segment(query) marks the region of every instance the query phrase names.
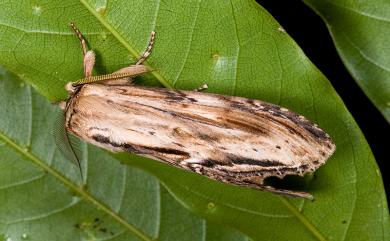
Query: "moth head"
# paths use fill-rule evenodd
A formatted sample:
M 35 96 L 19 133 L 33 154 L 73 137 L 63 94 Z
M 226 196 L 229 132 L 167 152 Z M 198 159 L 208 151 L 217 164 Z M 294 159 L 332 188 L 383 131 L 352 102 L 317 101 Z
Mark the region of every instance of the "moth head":
M 80 88 L 80 85 L 78 85 L 73 82 L 68 82 L 65 86 L 66 91 L 68 92 L 69 96 L 73 96 L 73 94 L 78 90 L 76 89 Z

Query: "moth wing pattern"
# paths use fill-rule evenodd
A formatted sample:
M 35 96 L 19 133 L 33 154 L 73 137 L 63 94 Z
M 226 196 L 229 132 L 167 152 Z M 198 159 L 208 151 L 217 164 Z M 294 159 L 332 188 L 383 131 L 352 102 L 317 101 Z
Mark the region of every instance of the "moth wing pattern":
M 85 140 L 112 151 L 129 151 L 210 177 L 220 181 L 280 193 L 284 191 L 263 185 L 263 180 L 268 177 L 275 176 L 282 178 L 286 175 L 302 175 L 315 170 L 324 163 L 335 150 L 335 146 L 328 135 L 314 124 L 302 116 L 279 106 L 256 100 L 238 97 L 232 97 L 206 93 L 174 90 L 159 88 L 149 88 L 138 86 L 114 86 L 98 84 L 86 84 L 81 87 L 68 103 L 66 115 L 66 129 Z M 306 197 L 305 193 L 286 191 L 286 195 Z

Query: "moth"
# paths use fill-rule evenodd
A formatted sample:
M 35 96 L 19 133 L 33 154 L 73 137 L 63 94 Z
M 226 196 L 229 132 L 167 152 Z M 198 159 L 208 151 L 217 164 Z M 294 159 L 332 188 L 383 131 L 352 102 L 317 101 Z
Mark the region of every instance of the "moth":
M 64 124 L 67 140 L 69 132 L 88 142 L 114 152 L 130 152 L 172 165 L 179 168 L 197 173 L 221 182 L 297 197 L 311 198 L 310 193 L 275 188 L 264 184 L 264 180 L 269 177 L 283 178 L 287 175 L 302 175 L 314 171 L 323 164 L 335 151 L 335 145 L 328 134 L 304 117 L 285 108 L 258 100 L 200 92 L 136 86 L 131 83 L 131 78 L 152 71 L 143 63 L 151 52 L 155 35 L 152 31 L 148 47 L 136 63 L 110 74 L 92 77 L 92 71 L 96 56 L 92 50 L 88 51 L 84 37 L 74 24 L 70 25 L 80 40 L 83 52 L 84 78 L 66 85 L 69 96 L 68 100 L 62 104 L 64 111 Z M 72 148 L 73 156 L 77 156 Z

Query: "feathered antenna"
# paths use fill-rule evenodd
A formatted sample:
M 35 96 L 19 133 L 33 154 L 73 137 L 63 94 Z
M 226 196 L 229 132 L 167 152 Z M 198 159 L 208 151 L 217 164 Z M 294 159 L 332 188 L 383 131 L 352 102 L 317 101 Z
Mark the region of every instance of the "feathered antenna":
M 78 167 L 80 171 L 80 176 L 83 183 L 83 179 L 84 181 L 82 170 L 81 163 L 77 153 L 81 151 L 74 147 L 79 145 L 76 145 L 72 144 L 78 140 L 75 137 L 70 135 L 65 128 L 65 114 L 64 112 L 59 114 L 55 122 L 53 130 L 53 134 L 55 141 L 56 145 L 64 157 L 69 160 L 73 163 Z

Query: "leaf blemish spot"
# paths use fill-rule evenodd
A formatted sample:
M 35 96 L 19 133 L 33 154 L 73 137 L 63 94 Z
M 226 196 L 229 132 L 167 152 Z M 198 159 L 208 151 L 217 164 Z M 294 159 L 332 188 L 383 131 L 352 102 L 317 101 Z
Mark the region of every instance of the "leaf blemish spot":
M 104 31 L 102 34 L 101 32 L 101 37 L 104 42 L 107 38 L 107 35 Z
M 21 237 L 23 238 L 21 239 L 28 239 L 29 238 L 28 234 L 24 233 L 24 235 L 23 233 Z
M 279 26 L 278 31 L 284 33 L 286 33 L 285 29 L 281 26 Z
M 32 7 L 33 13 L 33 14 L 38 16 L 41 15 L 42 9 L 40 6 L 34 6 Z
M 83 222 L 79 225 L 80 229 L 87 229 L 91 227 L 91 223 L 89 222 Z
M 218 60 L 220 56 L 218 52 L 217 52 L 213 54 L 212 57 L 214 60 Z
M 100 15 L 104 15 L 106 12 L 106 7 L 99 7 L 96 9 L 96 13 L 97 11 Z
M 213 210 L 215 208 L 215 204 L 211 202 L 210 201 L 207 205 L 207 207 L 209 210 Z
M 74 203 L 74 204 L 79 202 L 81 199 L 79 196 L 73 195 L 72 198 L 72 203 Z

